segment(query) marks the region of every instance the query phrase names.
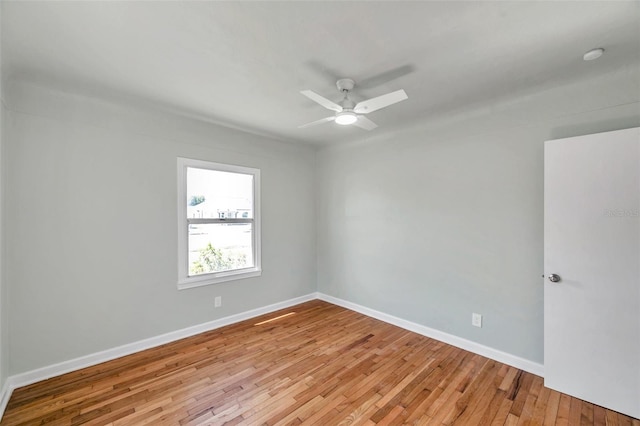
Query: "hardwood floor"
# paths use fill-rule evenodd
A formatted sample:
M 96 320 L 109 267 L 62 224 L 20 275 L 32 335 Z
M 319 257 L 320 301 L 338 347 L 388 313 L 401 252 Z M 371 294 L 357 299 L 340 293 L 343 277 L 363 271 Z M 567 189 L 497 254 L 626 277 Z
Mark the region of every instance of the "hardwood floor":
M 0 425 L 34 425 L 45 424 L 68 425 L 263 425 L 413 425 L 640 425 L 640 421 L 545 388 L 542 378 L 322 301 L 312 301 L 292 308 L 202 334 L 15 390 Z

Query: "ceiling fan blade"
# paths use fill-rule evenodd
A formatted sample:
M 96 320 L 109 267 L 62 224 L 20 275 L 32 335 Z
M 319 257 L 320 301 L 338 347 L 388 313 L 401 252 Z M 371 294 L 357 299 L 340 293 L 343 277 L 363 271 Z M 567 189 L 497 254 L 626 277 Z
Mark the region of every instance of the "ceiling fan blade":
M 329 116 L 331 117 L 326 117 L 322 119 L 318 120 L 299 126 L 297 127 L 300 128 L 304 128 L 316 125 L 325 123 L 331 121 L 335 120 L 335 116 Z
M 310 90 L 304 90 L 299 93 L 304 95 L 326 108 L 333 111 L 340 112 L 342 111 L 342 107 L 339 105 Z
M 403 76 L 411 73 L 415 71 L 415 67 L 411 64 L 407 64 L 402 66 L 391 69 L 370 77 L 364 79 L 358 82 L 358 87 L 363 88 L 372 88 L 391 81 Z
M 404 100 L 408 98 L 404 90 L 399 90 L 394 92 L 393 92 L 363 101 L 358 103 L 354 108 L 354 112 L 358 114 L 366 114 L 380 109 L 391 105 Z
M 362 116 L 358 116 L 358 117 L 357 121 L 353 123 L 353 125 L 369 131 L 374 129 L 378 126 L 372 121 L 366 117 Z

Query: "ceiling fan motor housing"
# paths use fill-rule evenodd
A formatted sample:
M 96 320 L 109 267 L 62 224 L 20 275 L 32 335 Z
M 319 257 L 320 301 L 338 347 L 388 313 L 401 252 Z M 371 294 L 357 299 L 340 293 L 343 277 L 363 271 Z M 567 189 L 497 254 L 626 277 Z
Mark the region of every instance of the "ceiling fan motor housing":
M 355 85 L 355 84 L 354 80 L 346 78 L 345 79 L 341 79 L 336 82 L 337 89 L 341 92 L 348 92 L 352 91 Z
M 355 102 L 346 96 L 345 96 L 344 100 L 341 103 L 341 104 L 343 111 L 351 111 L 352 111 L 352 113 L 355 106 Z

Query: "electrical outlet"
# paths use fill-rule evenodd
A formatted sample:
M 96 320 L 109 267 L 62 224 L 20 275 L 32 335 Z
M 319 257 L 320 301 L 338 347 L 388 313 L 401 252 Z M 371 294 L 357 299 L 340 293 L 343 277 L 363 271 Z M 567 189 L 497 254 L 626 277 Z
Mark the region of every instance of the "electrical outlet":
M 482 315 L 477 313 L 472 313 L 472 325 L 476 327 L 482 327 Z
M 220 296 L 216 296 L 214 300 L 214 307 L 216 307 L 217 308 L 222 306 L 222 297 Z

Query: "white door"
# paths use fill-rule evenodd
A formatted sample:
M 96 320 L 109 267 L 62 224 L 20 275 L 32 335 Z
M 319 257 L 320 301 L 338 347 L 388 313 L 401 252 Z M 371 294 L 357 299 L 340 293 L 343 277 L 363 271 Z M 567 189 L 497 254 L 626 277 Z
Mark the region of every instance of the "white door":
M 544 223 L 544 344 L 545 386 L 640 419 L 640 128 L 635 128 L 578 137 L 547 141 L 545 145 Z M 551 273 L 559 276 L 560 281 L 552 282 Z

